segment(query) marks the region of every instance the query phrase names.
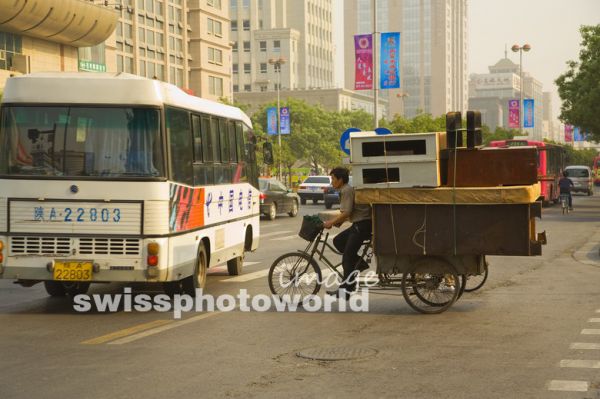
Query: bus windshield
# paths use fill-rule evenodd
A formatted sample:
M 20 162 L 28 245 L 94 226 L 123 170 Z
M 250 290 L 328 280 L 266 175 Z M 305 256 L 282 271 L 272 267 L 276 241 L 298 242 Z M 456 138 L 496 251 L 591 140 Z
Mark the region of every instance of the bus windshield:
M 150 108 L 62 106 L 3 106 L 0 127 L 0 174 L 14 176 L 79 177 L 113 178 L 160 177 L 165 176 L 160 135 L 160 110 Z

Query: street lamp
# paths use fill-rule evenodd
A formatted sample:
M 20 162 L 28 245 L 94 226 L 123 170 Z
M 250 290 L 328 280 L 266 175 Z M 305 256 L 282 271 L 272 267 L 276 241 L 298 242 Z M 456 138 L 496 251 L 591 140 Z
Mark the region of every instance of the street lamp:
M 511 47 L 512 52 L 519 52 L 520 56 L 519 72 L 520 78 L 520 95 L 519 116 L 520 120 L 519 121 L 519 129 L 521 136 L 523 133 L 523 98 L 524 84 L 522 74 L 522 55 L 523 51 L 527 52 L 531 50 L 531 45 L 527 44 L 520 46 L 516 44 Z
M 286 63 L 286 59 L 283 56 L 278 58 L 271 58 L 268 60 L 269 64 L 274 65 L 275 72 L 278 76 L 276 89 L 277 91 L 277 128 L 279 151 L 278 174 L 278 178 L 281 182 L 282 178 L 281 157 L 282 155 L 281 141 L 280 110 L 280 98 L 281 76 L 281 66 Z

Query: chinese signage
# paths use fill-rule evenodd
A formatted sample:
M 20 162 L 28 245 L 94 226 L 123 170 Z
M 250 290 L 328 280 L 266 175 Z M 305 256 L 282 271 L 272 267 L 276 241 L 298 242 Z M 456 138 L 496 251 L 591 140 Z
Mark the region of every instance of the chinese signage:
M 381 75 L 381 89 L 389 89 L 400 88 L 399 64 L 400 46 L 400 32 L 391 32 L 389 33 L 382 33 L 381 38 L 381 63 L 380 67 Z
M 354 35 L 355 47 L 355 90 L 366 90 L 373 89 L 373 55 L 372 36 L 369 34 L 365 35 Z
M 282 107 L 280 110 L 280 133 L 283 134 L 290 134 L 290 116 L 289 107 Z
M 509 100 L 508 107 L 509 111 L 508 118 L 508 127 L 511 128 L 519 128 L 520 126 L 520 111 L 519 100 Z
M 95 63 L 91 61 L 79 60 L 79 70 L 81 71 L 98 72 L 106 72 L 106 65 L 102 64 Z
M 524 127 L 527 128 L 533 128 L 534 126 L 534 100 L 532 99 L 526 99 L 524 100 L 523 100 L 524 122 Z
M 271 107 L 267 109 L 267 134 L 270 135 L 276 135 L 277 133 L 277 108 L 275 107 Z

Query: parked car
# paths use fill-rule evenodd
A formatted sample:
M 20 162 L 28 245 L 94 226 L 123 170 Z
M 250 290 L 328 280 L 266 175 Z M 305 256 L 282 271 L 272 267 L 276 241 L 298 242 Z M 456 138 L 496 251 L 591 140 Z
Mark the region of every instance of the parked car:
M 294 217 L 298 214 L 298 210 L 300 201 L 300 197 L 289 189 L 281 182 L 273 178 L 259 178 L 260 202 L 260 212 L 266 216 L 269 220 L 273 220 L 278 213 L 288 213 L 289 217 Z
M 310 176 L 302 182 L 299 187 L 298 192 L 302 204 L 306 204 L 306 200 L 312 200 L 315 205 L 320 200 L 324 200 L 324 193 L 327 188 L 331 185 L 331 176 Z
M 573 182 L 574 186 L 572 189 L 572 192 L 584 192 L 589 196 L 593 195 L 594 185 L 594 180 L 592 172 L 590 168 L 586 166 L 580 165 L 574 165 L 572 166 L 568 166 L 564 169 L 568 176 Z
M 331 209 L 334 204 L 338 204 L 340 203 L 340 199 L 339 190 L 338 190 L 332 187 L 334 186 L 328 186 L 324 194 L 324 201 L 326 209 Z M 352 176 L 349 176 L 349 184 L 352 185 Z

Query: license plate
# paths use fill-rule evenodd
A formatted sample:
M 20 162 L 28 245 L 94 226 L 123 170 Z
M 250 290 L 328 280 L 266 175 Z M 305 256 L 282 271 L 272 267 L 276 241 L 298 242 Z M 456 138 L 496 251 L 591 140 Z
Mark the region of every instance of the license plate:
M 311 191 L 317 191 L 318 189 L 318 187 L 311 187 L 311 189 L 310 187 Z
M 88 261 L 70 261 L 68 262 L 55 262 L 53 276 L 54 280 L 65 281 L 92 281 L 92 271 L 93 263 Z

